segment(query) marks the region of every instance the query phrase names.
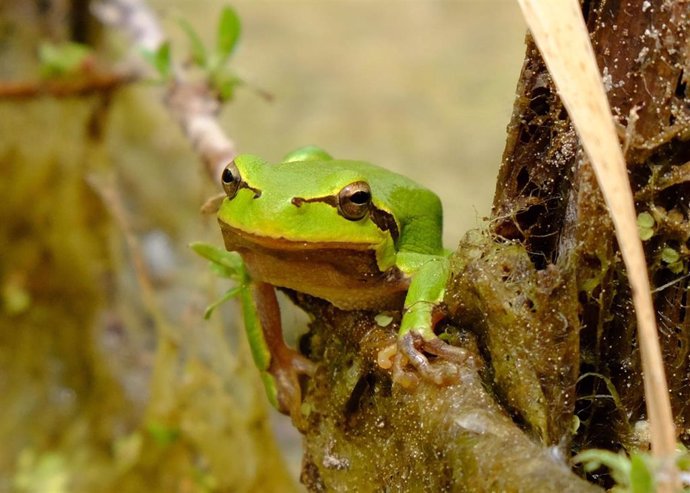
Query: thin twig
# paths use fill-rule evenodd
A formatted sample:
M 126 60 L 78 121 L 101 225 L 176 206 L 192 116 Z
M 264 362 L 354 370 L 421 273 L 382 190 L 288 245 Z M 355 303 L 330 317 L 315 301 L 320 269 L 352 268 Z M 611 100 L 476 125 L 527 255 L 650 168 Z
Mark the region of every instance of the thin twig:
M 11 99 L 15 100 L 35 98 L 41 96 L 48 96 L 58 98 L 79 97 L 113 91 L 133 80 L 133 74 L 113 73 L 91 73 L 77 79 L 24 81 L 5 81 L 0 83 L 0 99 Z
M 220 104 L 210 87 L 185 80 L 182 69 L 175 68 L 173 80 L 169 85 L 164 101 L 173 118 L 177 121 L 196 152 L 201 157 L 206 173 L 217 183 L 224 166 L 236 156 L 236 146 L 219 125 L 216 117 L 220 109 Z M 122 31 L 130 37 L 134 46 L 139 50 L 154 51 L 165 41 L 165 37 L 153 10 L 142 0 L 102 0 L 93 6 L 94 12 L 104 24 L 114 27 Z
M 618 241 L 630 281 L 637 319 L 647 410 L 651 433 L 652 452 L 665 463 L 664 471 L 668 475 L 659 477 L 659 491 L 670 491 L 678 487 L 677 472 L 673 463 L 676 436 L 662 357 L 657 332 L 655 316 L 643 247 L 638 234 L 635 209 L 624 158 L 619 144 L 613 119 L 589 37 L 578 2 L 574 0 L 518 0 L 531 32 L 558 89 L 559 94 L 580 137 L 583 147 L 590 159 L 613 220 Z

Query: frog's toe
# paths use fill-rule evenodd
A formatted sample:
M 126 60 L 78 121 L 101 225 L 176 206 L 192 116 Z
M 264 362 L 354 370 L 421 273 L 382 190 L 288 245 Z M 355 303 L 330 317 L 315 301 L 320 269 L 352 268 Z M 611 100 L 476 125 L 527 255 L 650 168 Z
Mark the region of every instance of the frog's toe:
M 304 375 L 309 377 L 313 377 L 315 373 L 316 369 L 316 364 L 304 356 L 297 352 L 293 352 L 291 359 L 290 364 L 296 373 L 300 375 Z
M 427 340 L 415 331 L 410 331 L 398 339 L 398 353 L 394 359 L 393 379 L 404 386 L 409 386 L 410 376 L 403 368 L 406 359 L 412 365 L 422 378 L 438 385 L 448 385 L 459 381 L 459 369 L 457 365 L 466 361 L 468 356 L 465 350 L 446 343 L 437 337 Z M 426 352 L 447 361 L 445 363 L 439 362 L 432 364 L 424 353 Z
M 394 357 L 393 355 L 391 368 L 392 370 L 392 377 L 393 381 L 405 388 L 414 388 L 419 382 L 419 378 L 414 371 L 406 370 L 407 361 L 402 352 L 397 352 Z
M 448 361 L 458 364 L 464 364 L 470 357 L 468 352 L 466 349 L 449 344 L 438 337 L 435 337 L 429 340 L 423 340 L 423 344 L 422 349 L 429 353 L 442 358 Z

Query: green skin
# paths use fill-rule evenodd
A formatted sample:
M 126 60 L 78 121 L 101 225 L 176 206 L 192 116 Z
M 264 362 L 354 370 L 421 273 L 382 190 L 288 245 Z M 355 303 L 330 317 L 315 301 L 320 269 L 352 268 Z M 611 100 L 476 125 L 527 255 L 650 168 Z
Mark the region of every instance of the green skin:
M 465 359 L 464 351 L 440 341 L 433 329 L 449 274 L 447 254 L 442 247 L 442 207 L 437 195 L 405 177 L 365 162 L 334 160 L 324 151 L 315 147 L 306 147 L 289 154 L 281 164 L 271 165 L 256 156 L 240 155 L 224 171 L 222 181 L 228 197 L 221 204 L 218 216 L 227 250 L 240 252 L 249 274 L 247 288 L 242 297 L 245 326 L 255 362 L 261 373 L 270 400 L 281 411 L 297 416 L 301 402 L 299 374 L 313 374 L 313 363 L 283 343 L 279 311 L 273 287 L 288 288 L 324 299 L 344 310 L 383 310 L 404 308 L 397 345 L 379 357 L 379 365 L 392 368 L 394 380 L 403 385 L 413 384 L 417 377 L 404 368 L 409 362 L 422 377 L 440 384 L 454 380 L 456 376 L 429 364 L 425 351 L 458 362 Z M 366 193 L 351 196 L 345 189 L 352 184 Z

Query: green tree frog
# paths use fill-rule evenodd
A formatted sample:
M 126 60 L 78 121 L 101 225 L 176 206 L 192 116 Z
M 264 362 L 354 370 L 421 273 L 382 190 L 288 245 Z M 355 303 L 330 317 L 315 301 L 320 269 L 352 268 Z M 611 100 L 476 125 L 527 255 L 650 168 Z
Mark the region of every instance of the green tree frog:
M 459 362 L 465 359 L 465 351 L 441 341 L 434 331 L 449 274 L 448 256 L 442 245 L 442 205 L 436 194 L 403 176 L 365 162 L 334 159 L 319 147 L 305 147 L 291 153 L 281 163 L 272 165 L 253 155 L 240 155 L 226 166 L 220 178 L 226 195 L 219 207 L 218 218 L 227 250 L 240 253 L 249 276 L 248 297 L 243 303 L 246 330 L 255 362 L 260 371 L 270 400 L 282 412 L 297 413 L 301 402 L 299 375 L 313 373 L 314 364 L 284 343 L 275 287 L 287 288 L 323 299 L 343 310 L 404 310 L 395 346 L 384 351 L 393 359 L 378 355 L 381 366 L 393 367 L 393 378 L 403 384 L 409 383 L 410 372 L 402 370 L 409 362 L 422 377 L 441 384 L 453 376 L 429 363 L 426 353 Z

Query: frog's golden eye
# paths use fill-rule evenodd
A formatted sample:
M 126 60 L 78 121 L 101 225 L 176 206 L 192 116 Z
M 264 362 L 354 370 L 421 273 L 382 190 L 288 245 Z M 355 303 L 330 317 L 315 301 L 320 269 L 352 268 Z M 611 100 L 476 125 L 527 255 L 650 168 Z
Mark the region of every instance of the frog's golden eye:
M 241 176 L 233 160 L 224 169 L 221 175 L 222 186 L 228 198 L 230 199 L 234 198 L 240 188 L 241 182 Z
M 367 215 L 371 207 L 371 190 L 369 186 L 366 182 L 355 182 L 348 185 L 341 190 L 338 195 L 338 208 L 342 216 L 350 220 L 357 220 L 361 219 Z

